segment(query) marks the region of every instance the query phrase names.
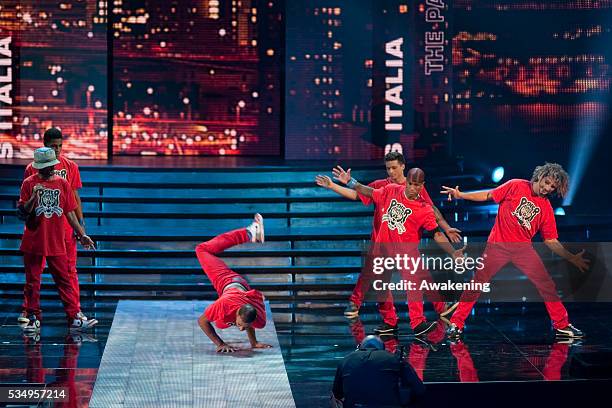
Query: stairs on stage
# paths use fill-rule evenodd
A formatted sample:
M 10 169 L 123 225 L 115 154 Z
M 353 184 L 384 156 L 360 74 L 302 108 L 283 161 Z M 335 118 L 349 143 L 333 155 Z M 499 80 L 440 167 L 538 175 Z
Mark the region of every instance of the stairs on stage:
M 255 212 L 262 213 L 266 221 L 266 244 L 244 244 L 222 255 L 227 263 L 245 276 L 272 301 L 289 301 L 316 299 L 344 300 L 353 286 L 360 269 L 361 253 L 370 236 L 372 209 L 344 199 L 314 184 L 316 174 L 330 174 L 331 167 L 272 166 L 198 169 L 134 168 L 115 166 L 81 166 L 81 174 L 84 186 L 81 192 L 88 232 L 96 242 L 98 250 L 79 252 L 79 276 L 83 296 L 95 298 L 133 298 L 212 299 L 215 295 L 195 256 L 194 246 L 226 230 L 247 226 Z M 24 167 L 4 164 L 0 184 L 0 290 L 3 296 L 18 298 L 22 296 L 23 266 L 18 248 L 23 226 L 15 217 L 15 208 Z M 449 203 L 438 192 L 441 184 L 461 185 L 465 189 L 489 188 L 482 175 L 461 173 L 451 165 L 444 168 L 424 169 L 428 175 L 427 186 L 432 197 L 450 223 L 459 227 L 472 240 L 485 240 L 493 221 L 495 205 Z M 593 217 L 567 217 L 560 221 L 560 230 L 583 241 L 586 231 L 594 238 L 600 230 L 612 228 L 612 220 Z M 366 181 L 386 176 L 381 165 L 355 168 L 354 177 Z M 52 281 L 46 273 L 43 278 L 43 297 L 57 296 Z

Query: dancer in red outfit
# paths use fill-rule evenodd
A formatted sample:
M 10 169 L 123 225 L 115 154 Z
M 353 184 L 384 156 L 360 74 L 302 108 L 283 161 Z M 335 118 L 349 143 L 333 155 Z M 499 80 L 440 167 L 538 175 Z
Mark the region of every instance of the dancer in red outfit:
M 469 193 L 460 192 L 459 187 L 452 188 L 444 186 L 441 192 L 457 199 L 465 199 L 475 201 L 485 201 L 492 200 L 499 204 L 499 210 L 483 256 L 486 260 L 483 268 L 475 274 L 474 281 L 478 283 L 488 282 L 504 265 L 511 262 L 525 273 L 534 284 L 543 298 L 557 336 L 575 338 L 583 337 L 583 333 L 569 323 L 567 311 L 558 297 L 554 283 L 541 260 L 533 248 L 531 242 L 536 233 L 540 232 L 545 245 L 552 251 L 574 265 L 582 272 L 587 271 L 589 261 L 583 257 L 584 251 L 574 254 L 567 251 L 559 241 L 552 207 L 547 197 L 554 192 L 563 197 L 568 192 L 569 176 L 559 164 L 547 163 L 536 168 L 530 181 L 517 179 L 511 180 L 493 190 Z M 464 324 L 478 297 L 480 292 L 464 292 L 457 308 L 450 320 L 451 324 L 448 334 L 451 338 L 462 336 Z
M 406 187 L 405 166 L 405 160 L 402 154 L 398 152 L 390 152 L 384 157 L 386 171 L 388 178 L 375 180 L 367 185 L 375 189 L 382 188 L 390 184 L 398 184 Z M 334 192 L 348 199 L 355 201 L 359 199 L 366 207 L 373 203 L 371 198 L 363 195 L 352 189 L 338 185 L 328 176 L 318 175 L 315 180 L 318 185 Z M 424 185 L 418 195 L 418 200 L 422 200 L 432 206 L 438 223 L 440 227 L 452 242 L 457 243 L 461 241 L 461 231 L 450 226 L 431 199 L 425 186 Z M 375 206 L 375 212 L 373 218 L 372 241 L 381 224 L 381 209 Z
M 78 190 L 82 188 L 82 184 L 78 165 L 74 162 L 61 155 L 63 138 L 61 131 L 56 128 L 50 128 L 45 131 L 43 138 L 44 146 L 53 149 L 59 163 L 54 166 L 54 174 L 62 178 L 68 182 L 73 192 L 77 206 L 75 210 L 75 214 L 80 225 L 85 226 L 84 222 L 81 202 Z M 76 294 L 79 310 L 80 308 L 80 291 L 76 266 L 77 260 L 77 240 L 74 231 L 66 218 L 64 228 L 65 233 L 64 237 L 69 270 L 68 277 Z M 17 319 L 19 323 L 28 323 L 28 318 L 24 301 L 22 312 Z M 33 175 L 37 174 L 37 170 L 29 163 L 25 171 L 24 180 Z M 41 263 L 45 263 L 44 257 Z
M 244 278 L 232 270 L 220 259 L 215 255 L 233 246 L 249 242 L 264 242 L 264 233 L 263 218 L 260 214 L 256 214 L 253 223 L 246 228 L 231 231 L 220 235 L 209 241 L 199 244 L 196 248 L 196 254 L 201 266 L 220 297 L 214 303 L 207 307 L 205 311 L 198 319 L 199 326 L 217 347 L 217 352 L 233 352 L 239 349 L 225 343 L 215 331 L 211 323 L 215 324 L 220 329 L 224 329 L 234 325 L 241 331 L 246 330 L 252 348 L 268 348 L 272 346 L 257 341 L 255 331 L 264 327 L 266 323 L 266 314 L 263 294 L 258 291 L 252 289 Z
M 97 319 L 89 320 L 81 313 L 77 297 L 69 278 L 69 270 L 64 237 L 64 224 L 66 219 L 78 234 L 81 244 L 91 249 L 95 245 L 79 224 L 75 215 L 76 203 L 72 190 L 67 181 L 54 174 L 54 166 L 59 163 L 52 149 L 46 147 L 35 150 L 33 167 L 40 172 L 29 177 L 22 183 L 18 208 L 18 215 L 26 224 L 20 248 L 24 255 L 26 282 L 24 289 L 24 307 L 29 318 L 23 330 L 37 330 L 40 326 L 41 315 L 40 298 L 41 275 L 46 261 L 58 289 L 69 322 L 72 328 L 87 328 L 97 324 Z
M 382 188 L 391 184 L 406 186 L 405 167 L 405 160 L 402 154 L 397 152 L 389 152 L 384 159 L 388 178 L 373 181 L 367 185 L 375 189 Z M 366 274 L 360 274 L 350 298 L 344 313 L 347 318 L 353 318 L 357 316 L 366 294 L 371 285 L 371 277 Z M 373 203 L 372 199 L 352 189 L 335 184 L 329 176 L 319 175 L 315 178 L 317 185 L 329 189 L 346 198 L 353 200 L 360 199 L 366 207 Z M 418 199 L 432 206 L 436 219 L 439 225 L 452 242 L 461 242 L 461 231 L 450 226 L 431 199 L 424 185 L 418 195 Z M 375 210 L 373 218 L 373 226 L 371 236 L 371 242 L 377 242 L 375 237 L 381 225 L 382 211 L 379 206 L 375 206 Z M 394 314 L 395 312 L 387 301 L 391 295 L 389 293 L 383 302 L 379 303 L 380 314 Z M 434 310 L 443 317 L 452 312 L 453 308 L 449 308 L 446 304 L 435 304 Z M 367 264 L 366 270 L 371 269 Z
M 359 193 L 370 198 L 381 210 L 380 227 L 375 236 L 375 246 L 385 251 L 391 250 L 384 244 L 409 244 L 410 248 L 406 254 L 413 258 L 419 258 L 418 246 L 421 236 L 422 229 L 434 231 L 434 239 L 444 250 L 455 258 L 463 256 L 463 249 L 454 250 L 446 237 L 439 229 L 432 207 L 421 200 L 417 200 L 424 184 L 425 174 L 421 169 L 413 168 L 408 173 L 406 186 L 391 184 L 379 189 L 374 189 L 359 183 L 354 179 L 350 177 L 350 169 L 345 172 L 339 165 L 334 171 L 335 178 L 353 188 Z M 416 291 L 409 291 L 408 300 L 410 323 L 415 335 L 422 335 L 435 328 L 436 322 L 427 322 L 423 313 L 422 295 Z M 382 304 L 387 306 L 379 308 L 384 320 L 383 325 L 377 329 L 380 334 L 397 331 L 397 317 L 390 292 L 386 290 Z M 429 273 L 421 268 L 411 274 L 402 270 L 402 277 L 407 280 L 416 281 L 430 280 Z M 445 304 L 438 297 L 434 303 L 436 310 L 444 308 Z

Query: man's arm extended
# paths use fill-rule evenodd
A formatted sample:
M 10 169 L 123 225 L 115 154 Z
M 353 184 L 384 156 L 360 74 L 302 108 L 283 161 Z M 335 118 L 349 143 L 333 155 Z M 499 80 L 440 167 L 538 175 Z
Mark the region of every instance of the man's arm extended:
M 323 175 L 318 175 L 315 180 L 317 185 L 330 190 L 348 199 L 353 200 L 357 200 L 358 196 L 356 191 L 339 185 L 333 182 L 330 177 Z
M 460 230 L 456 228 L 451 227 L 445 219 L 440 210 L 434 205 L 432 205 L 433 210 L 436 218 L 436 221 L 440 227 L 449 238 L 451 242 L 456 243 L 460 242 L 461 240 Z
M 492 190 L 488 190 L 473 192 L 466 193 L 459 190 L 459 185 L 454 188 L 442 186 L 442 191 L 439 192 L 442 194 L 447 194 L 450 202 L 452 198 L 459 199 L 465 199 L 465 200 L 481 202 L 492 200 Z
M 575 266 L 582 272 L 586 272 L 589 268 L 590 259 L 584 258 L 585 249 L 581 251 L 576 254 L 574 254 L 566 250 L 564 246 L 556 239 L 549 239 L 543 241 L 546 246 L 552 251 L 559 256 L 571 263 Z
M 346 171 L 340 166 L 338 166 L 332 170 L 335 179 L 341 182 L 357 192 L 367 197 L 372 197 L 374 189 L 368 186 L 362 184 L 358 182 L 350 176 L 351 168 Z
M 358 182 L 357 181 L 354 185 L 354 187 L 355 191 L 367 197 L 372 197 L 374 189 L 373 188 L 366 185 L 364 185 Z

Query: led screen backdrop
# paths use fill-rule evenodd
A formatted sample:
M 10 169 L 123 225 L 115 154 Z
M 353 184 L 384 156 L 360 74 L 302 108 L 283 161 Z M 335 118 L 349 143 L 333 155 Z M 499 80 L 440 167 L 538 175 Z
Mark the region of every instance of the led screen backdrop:
M 249 0 L 234 0 L 174 1 L 160 0 L 124 1 L 115 4 L 113 19 L 113 129 L 114 139 L 113 150 L 116 154 L 171 155 L 280 155 L 280 70 L 281 64 L 282 8 L 280 2 Z
M 527 168 L 543 160 L 566 162 L 572 174 L 584 174 L 586 164 L 601 153 L 609 123 L 612 1 L 565 0 L 427 0 L 408 2 L 397 0 L 304 0 L 284 1 L 230 0 L 177 1 L 145 0 L 82 1 L 2 1 L 0 5 L 0 157 L 30 158 L 45 128 L 58 125 L 67 136 L 66 155 L 77 158 L 105 158 L 112 139 L 111 151 L 118 155 L 284 155 L 289 159 L 379 159 L 387 149 L 400 149 L 413 161 L 460 156 L 474 166 L 503 165 L 511 169 L 519 155 Z
M 45 129 L 52 126 L 60 127 L 67 137 L 64 143 L 66 156 L 74 158 L 107 158 L 107 81 L 106 2 L 92 1 L 19 1 L 1 0 L 0 5 L 0 158 L 32 158 L 34 149 L 42 145 L 42 135 Z
M 286 106 L 286 157 L 291 158 L 320 158 L 337 157 L 367 159 L 383 157 L 385 145 L 413 139 L 413 108 L 406 109 L 404 102 L 412 105 L 413 91 L 413 11 L 402 1 L 344 0 L 299 0 L 286 3 L 286 87 L 285 92 Z M 393 90 L 393 98 L 385 98 L 385 92 Z
M 577 166 L 579 160 L 586 163 L 591 159 L 591 150 L 605 132 L 606 121 L 610 114 L 610 64 L 612 56 L 612 1 L 499 1 L 461 0 L 453 2 L 453 33 L 452 45 L 453 79 L 453 140 L 455 153 L 463 155 L 471 163 L 499 164 L 511 168 L 516 164 L 531 168 L 545 160 L 566 163 L 575 181 L 579 183 L 581 171 Z
M 451 154 L 462 157 L 470 164 L 486 166 L 495 162 L 511 167 L 518 155 L 533 165 L 542 160 L 572 162 L 570 153 L 586 139 L 593 140 L 605 132 L 605 117 L 609 114 L 612 1 L 457 0 L 385 1 L 300 0 L 286 3 L 286 156 L 291 157 L 367 159 L 381 157 L 385 148 L 399 141 L 405 155 L 412 160 L 433 159 Z M 384 48 L 393 38 L 402 38 L 403 59 L 398 65 Z M 387 105 L 394 111 L 401 111 L 402 131 L 388 132 Z M 402 86 L 402 107 L 395 103 L 397 93 L 388 94 L 400 81 Z M 397 66 L 403 69 L 401 81 L 397 80 Z

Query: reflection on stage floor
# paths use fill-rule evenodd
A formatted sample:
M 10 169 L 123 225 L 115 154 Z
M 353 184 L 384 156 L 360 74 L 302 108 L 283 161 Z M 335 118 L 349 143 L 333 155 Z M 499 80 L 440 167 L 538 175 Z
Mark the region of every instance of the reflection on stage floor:
M 588 370 L 580 369 L 581 355 L 609 357 L 612 352 L 612 328 L 607 317 L 612 311 L 612 304 L 567 304 L 572 323 L 585 332 L 587 337 L 580 341 L 555 341 L 544 306 L 536 303 L 479 305 L 468 320 L 463 341 L 451 342 L 444 336 L 445 323 L 439 320 L 437 328 L 424 338 L 418 339 L 413 336 L 407 321 L 407 313 L 399 306 L 401 324 L 398 338 L 386 339 L 386 346 L 391 352 L 400 347 L 423 381 L 431 386 L 442 383 L 534 382 L 563 380 L 570 381 L 590 378 Z M 66 329 L 60 302 L 43 300 L 44 320 L 40 338 L 23 336 L 16 321 L 20 302 L 5 299 L 0 310 L 0 384 L 41 383 L 66 385 L 78 406 L 88 406 L 117 305 L 116 302 L 99 303 L 83 302 L 83 309 L 101 321 L 90 333 L 71 333 Z M 276 330 L 295 403 L 299 407 L 326 406 L 336 365 L 344 356 L 355 349 L 357 343 L 380 323 L 376 310 L 368 306 L 361 311 L 359 319 L 347 320 L 342 316 L 343 304 L 322 302 L 305 304 L 271 304 Z M 433 320 L 436 314 L 429 309 L 427 316 Z

